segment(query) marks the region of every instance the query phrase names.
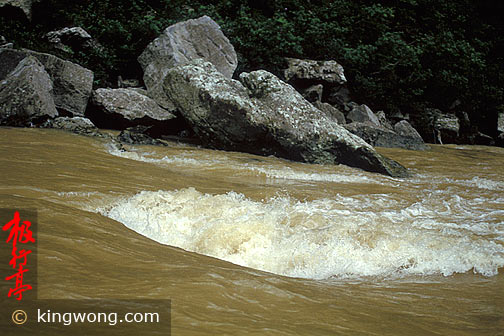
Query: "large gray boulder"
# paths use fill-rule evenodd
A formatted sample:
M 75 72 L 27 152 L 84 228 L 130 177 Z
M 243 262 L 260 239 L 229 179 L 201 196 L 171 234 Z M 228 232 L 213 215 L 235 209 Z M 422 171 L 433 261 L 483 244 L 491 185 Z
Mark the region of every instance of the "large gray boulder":
M 417 130 L 425 141 L 432 143 L 446 144 L 449 143 L 461 143 L 464 137 L 464 133 L 468 134 L 470 139 L 474 137 L 473 130 L 471 130 L 470 120 L 465 116 L 462 115 L 463 119 L 461 120 L 454 114 L 449 114 L 435 108 L 426 108 L 420 113 L 416 113 L 411 115 L 412 122 Z M 470 144 L 475 140 L 469 140 Z M 465 130 L 460 130 L 462 126 Z
M 58 115 L 52 95 L 52 83 L 49 76 L 40 62 L 34 57 L 30 56 L 21 60 L 14 69 L 0 80 L 0 124 L 14 126 L 29 126 L 40 123 L 47 119 Z
M 304 81 L 323 84 L 338 85 L 346 83 L 346 79 L 344 75 L 344 69 L 340 64 L 333 60 L 325 61 L 307 60 L 292 58 L 286 58 L 287 64 L 287 69 L 284 70 L 284 76 L 287 81 Z
M 349 121 L 354 122 L 365 123 L 370 125 L 379 127 L 381 126 L 380 122 L 378 118 L 367 105 L 358 105 L 351 110 L 346 117 Z
M 239 82 L 225 77 L 211 63 L 197 60 L 192 63 L 178 66 L 169 70 L 163 83 L 165 91 L 200 138 L 206 145 L 221 149 L 241 151 L 264 155 L 274 155 L 298 161 L 314 163 L 340 163 L 370 171 L 395 176 L 408 176 L 407 170 L 399 164 L 379 154 L 368 144 L 338 125 L 335 120 L 326 116 L 306 100 L 290 86 L 266 71 L 257 71 L 241 74 Z
M 113 89 L 101 88 L 94 91 L 91 100 L 91 105 L 88 111 L 88 115 L 96 122 L 99 127 L 107 128 L 122 129 L 131 126 L 141 124 L 150 124 L 158 122 L 163 122 L 175 118 L 173 114 L 162 108 L 152 99 L 143 94 L 131 89 L 125 88 Z
M 166 109 L 173 110 L 173 104 L 163 91 L 162 84 L 164 78 L 169 69 L 175 66 L 189 62 L 195 59 L 203 59 L 213 64 L 218 71 L 222 73 L 224 77 L 231 78 L 237 66 L 237 56 L 233 47 L 216 22 L 206 15 L 199 18 L 180 22 L 169 27 L 157 38 L 148 45 L 138 59 L 144 72 L 144 82 L 150 96 Z
M 419 142 L 423 142 L 422 138 L 415 128 L 407 121 L 406 120 L 402 120 L 394 125 L 394 131 L 398 134 L 402 136 L 414 138 L 418 140 Z
M 4 6 L 8 5 L 19 8 L 23 11 L 27 18 L 31 20 L 32 14 L 32 6 L 33 4 L 41 1 L 42 0 L 0 0 L 0 7 L 4 7 Z
M 28 56 L 33 56 L 37 58 L 44 67 L 51 79 L 53 84 L 53 94 L 54 102 L 58 110 L 77 116 L 84 116 L 88 100 L 91 94 L 93 82 L 93 72 L 81 66 L 71 62 L 63 60 L 55 56 L 24 49 L 23 50 L 7 49 L 0 49 L 0 81 L 19 64 L 19 62 Z
M 424 142 L 420 136 L 413 127 L 402 124 L 395 128 L 396 131 L 391 130 L 382 126 L 377 126 L 369 123 L 357 122 L 353 122 L 344 126 L 347 130 L 361 138 L 373 146 L 391 148 L 400 148 L 412 150 L 427 150 L 429 147 Z

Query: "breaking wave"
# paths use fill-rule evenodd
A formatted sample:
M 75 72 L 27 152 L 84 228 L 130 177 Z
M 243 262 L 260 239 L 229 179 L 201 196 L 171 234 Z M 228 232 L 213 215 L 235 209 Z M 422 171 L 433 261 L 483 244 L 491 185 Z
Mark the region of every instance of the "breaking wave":
M 504 247 L 502 241 L 504 222 L 489 221 L 485 216 L 479 218 L 471 213 L 469 201 L 454 197 L 442 203 L 434 196 L 416 203 L 404 205 L 384 194 L 337 198 L 302 202 L 283 196 L 260 201 L 250 200 L 240 193 L 232 192 L 214 195 L 200 192 L 192 188 L 169 191 L 143 191 L 129 198 L 121 200 L 106 209 L 100 210 L 103 214 L 158 242 L 221 259 L 240 265 L 287 276 L 316 279 L 335 277 L 389 276 L 442 274 L 446 276 L 471 271 L 487 276 L 495 275 L 504 264 Z

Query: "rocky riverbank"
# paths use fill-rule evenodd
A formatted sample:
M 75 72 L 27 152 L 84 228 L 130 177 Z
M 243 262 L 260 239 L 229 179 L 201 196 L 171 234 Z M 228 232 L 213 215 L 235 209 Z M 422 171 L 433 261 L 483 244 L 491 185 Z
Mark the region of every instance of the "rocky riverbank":
M 273 155 L 301 162 L 343 164 L 393 176 L 408 176 L 407 170 L 399 164 L 376 153 L 372 146 L 393 147 L 420 150 L 428 148 L 421 136 L 409 122 L 407 116 L 398 115 L 389 121 L 383 112 L 374 113 L 368 106 L 354 103 L 346 84 L 343 67 L 335 61 L 322 61 L 287 59 L 283 79 L 263 70 L 241 73 L 238 80 L 232 79 L 237 65 L 237 56 L 233 47 L 218 25 L 208 15 L 197 19 L 180 22 L 165 29 L 163 33 L 149 44 L 138 59 L 144 71 L 145 88 L 132 81 L 119 79 L 118 88 L 100 88 L 93 90 L 93 73 L 88 69 L 52 55 L 24 49 L 18 50 L 7 44 L 0 49 L 0 125 L 27 127 L 55 127 L 81 134 L 101 136 L 99 128 L 124 130 L 117 140 L 128 143 L 161 144 L 160 139 L 178 139 L 217 149 L 240 151 L 263 155 Z M 446 141 L 464 125 L 457 117 L 434 111 L 430 126 L 425 132 L 432 132 L 439 142 Z M 100 48 L 82 28 L 73 27 L 50 33 L 58 48 L 65 48 L 64 41 L 70 40 L 69 36 L 90 48 Z M 491 144 L 494 140 L 479 134 L 481 141 Z

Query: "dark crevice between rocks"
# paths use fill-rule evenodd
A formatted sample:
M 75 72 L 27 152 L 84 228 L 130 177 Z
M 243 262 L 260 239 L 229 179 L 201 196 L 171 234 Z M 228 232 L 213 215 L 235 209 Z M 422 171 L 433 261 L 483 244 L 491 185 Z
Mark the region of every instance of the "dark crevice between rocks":
M 5 79 L 10 72 L 17 67 L 17 65 L 27 56 L 13 49 L 7 49 L 3 48 L 1 49 L 0 49 L 3 55 L 5 53 L 7 57 L 3 57 L 1 58 L 2 62 L 0 64 L 0 81 Z
M 301 79 L 295 78 L 291 78 L 287 83 L 294 87 L 297 91 L 302 91 L 307 89 L 312 86 L 319 85 L 323 85 L 324 91 L 324 93 L 323 98 L 327 98 L 328 93 L 335 88 L 341 87 L 343 85 L 341 84 L 335 83 L 331 84 L 324 80 L 320 79 L 307 79 L 303 78 Z
M 89 104 L 84 117 L 89 118 L 99 129 L 123 130 L 129 130 L 131 134 L 130 138 L 135 143 L 152 144 L 150 140 L 143 139 L 141 134 L 153 139 L 160 139 L 172 141 L 178 141 L 193 144 L 201 144 L 201 142 L 196 136 L 192 129 L 182 117 L 178 117 L 167 120 L 157 120 L 146 116 L 142 118 L 133 120 L 128 120 L 121 115 L 116 113 L 105 113 Z M 125 135 L 123 140 L 129 137 Z M 133 143 L 128 140 L 125 143 Z M 159 142 L 155 144 L 161 144 Z
M 5 18 L 11 21 L 19 22 L 21 26 L 22 25 L 28 25 L 31 23 L 30 22 L 23 10 L 21 8 L 6 4 L 6 5 L 0 7 L 0 17 Z M 8 32 L 3 32 L 2 36 L 3 35 L 4 35 Z
M 25 116 L 24 116 L 15 115 L 10 117 L 6 118 L 0 120 L 0 126 L 26 127 L 41 127 L 49 120 L 51 120 L 51 118 L 47 116 L 41 116 L 32 118 L 28 120 L 27 120 Z
M 56 108 L 58 112 L 58 117 L 71 117 L 69 118 L 76 116 L 73 113 L 65 109 L 56 107 Z

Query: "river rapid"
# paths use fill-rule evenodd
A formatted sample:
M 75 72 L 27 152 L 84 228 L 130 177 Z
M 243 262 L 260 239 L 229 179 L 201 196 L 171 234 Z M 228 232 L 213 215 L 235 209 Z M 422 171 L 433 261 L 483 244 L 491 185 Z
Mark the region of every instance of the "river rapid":
M 392 178 L 343 166 L 330 166 L 296 163 L 276 158 L 204 149 L 175 142 L 166 147 L 128 146 L 123 152 L 107 140 L 80 136 L 56 130 L 0 128 L 0 208 L 38 209 L 38 298 L 139 298 L 172 299 L 172 335 L 504 335 L 504 148 L 477 146 L 436 145 L 427 151 L 411 151 L 396 149 L 377 149 L 410 169 L 413 177 L 406 179 Z

